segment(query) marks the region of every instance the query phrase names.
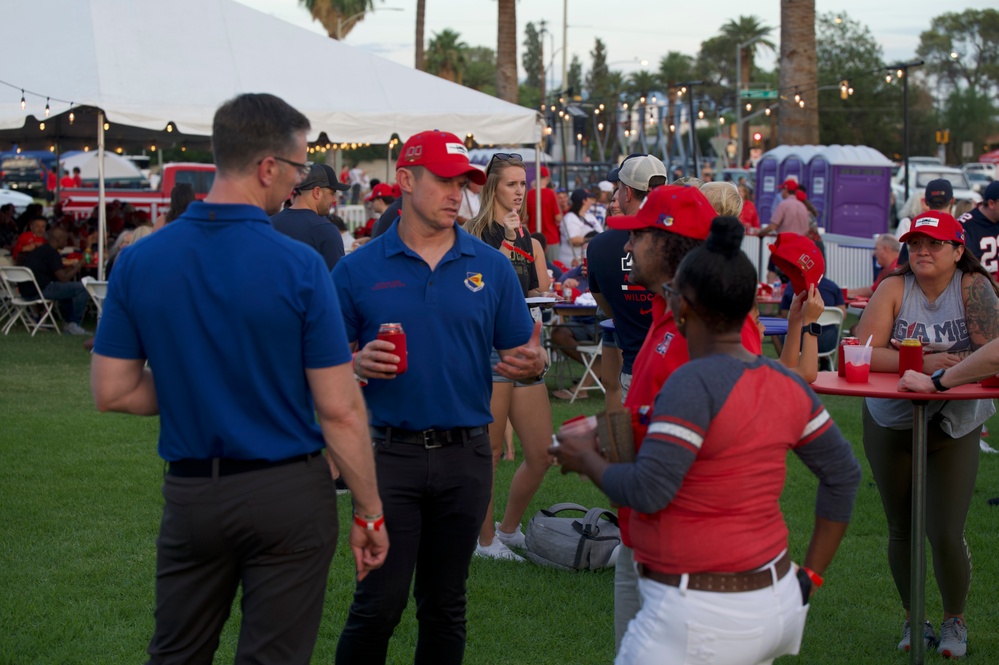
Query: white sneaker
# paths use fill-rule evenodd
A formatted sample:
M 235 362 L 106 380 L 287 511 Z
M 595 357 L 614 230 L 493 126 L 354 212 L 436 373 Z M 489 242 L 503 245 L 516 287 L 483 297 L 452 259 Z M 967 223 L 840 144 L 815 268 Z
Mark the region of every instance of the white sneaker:
M 509 548 L 513 548 L 526 549 L 526 540 L 519 523 L 514 533 L 507 533 L 500 530 L 500 522 L 495 522 L 495 537 L 499 539 L 505 545 Z
M 81 336 L 84 335 L 90 335 L 90 333 L 83 328 L 78 324 L 74 322 L 70 322 L 65 325 L 64 330 L 65 334 Z
M 498 537 L 494 537 L 492 544 L 485 546 L 478 542 L 475 551 L 475 556 L 481 557 L 520 562 L 524 562 L 524 559 L 509 549 Z

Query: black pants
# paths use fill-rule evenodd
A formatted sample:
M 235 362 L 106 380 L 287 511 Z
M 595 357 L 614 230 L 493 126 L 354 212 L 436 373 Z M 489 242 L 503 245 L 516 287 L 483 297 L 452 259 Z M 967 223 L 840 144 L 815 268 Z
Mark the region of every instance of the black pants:
M 327 461 L 321 456 L 283 466 L 216 478 L 182 478 L 166 475 L 163 488 L 165 503 L 157 547 L 155 631 L 148 648 L 149 663 L 211 663 L 238 586 L 242 583 L 242 620 L 235 663 L 308 664 L 316 642 L 330 565 L 337 539 L 336 492 Z
M 389 639 L 404 612 L 415 568 L 414 596 L 417 604 L 418 638 L 414 664 L 445 665 L 462 663 L 465 645 L 466 579 L 492 489 L 492 456 L 488 432 L 460 444 L 427 450 L 422 445 L 374 440 L 379 491 L 391 544 L 385 564 L 358 584 L 346 624 L 339 640 L 336 658 L 337 665 L 375 665 L 385 662 Z

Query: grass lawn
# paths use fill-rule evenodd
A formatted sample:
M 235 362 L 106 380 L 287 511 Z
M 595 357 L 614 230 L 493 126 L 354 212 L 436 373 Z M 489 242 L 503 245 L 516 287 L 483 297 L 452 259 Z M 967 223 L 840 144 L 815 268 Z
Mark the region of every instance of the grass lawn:
M 155 541 L 161 509 L 160 483 L 165 466 L 155 453 L 158 419 L 96 413 L 90 398 L 88 382 L 89 355 L 82 349 L 82 339 L 44 332 L 31 339 L 21 330 L 0 338 L 0 570 L 0 664 L 141 663 L 152 628 Z M 527 564 L 474 560 L 469 583 L 467 664 L 604 664 L 613 661 L 613 572 L 565 573 Z M 895 649 L 903 616 L 886 564 L 886 521 L 861 447 L 860 400 L 827 396 L 825 402 L 865 467 L 852 526 L 813 604 L 800 658 L 784 658 L 778 663 L 908 663 Z M 983 455 L 967 533 L 976 568 L 967 610 L 970 662 L 999 663 L 999 605 L 995 600 L 999 570 L 997 529 L 999 510 L 985 501 L 999 494 L 999 455 Z M 329 581 L 326 608 L 313 663 L 331 663 L 353 589 L 352 563 L 342 530 Z M 783 504 L 792 535 L 791 550 L 796 561 L 802 559 L 812 524 L 815 480 L 792 454 Z M 607 506 L 607 501 L 590 483 L 551 471 L 524 519 L 538 509 L 560 501 Z M 417 629 L 411 605 L 395 634 L 389 654 L 389 663 L 411 663 Z M 602 409 L 602 396 L 553 407 L 556 424 L 580 412 L 594 413 Z M 233 662 L 239 601 L 220 645 L 217 663 Z M 503 505 L 515 463 L 501 462 L 498 474 L 498 512 Z M 927 586 L 927 609 L 935 624 L 940 623 L 940 601 L 931 572 Z M 999 448 L 999 417 L 988 423 Z M 349 519 L 349 503 L 340 503 L 341 525 Z

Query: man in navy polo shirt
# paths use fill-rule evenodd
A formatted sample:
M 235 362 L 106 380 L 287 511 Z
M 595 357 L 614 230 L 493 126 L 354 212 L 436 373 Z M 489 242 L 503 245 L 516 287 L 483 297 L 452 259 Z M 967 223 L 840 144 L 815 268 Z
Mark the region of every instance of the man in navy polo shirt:
M 349 190 L 350 186 L 339 183 L 334 169 L 325 164 L 313 163 L 309 173 L 294 191 L 292 205 L 273 216 L 271 221 L 275 229 L 284 234 L 311 246 L 322 255 L 328 269 L 332 270 L 338 260 L 344 256 L 345 250 L 341 234 L 327 216 L 335 203 L 338 193 Z
M 121 255 L 111 280 L 93 354 L 91 385 L 98 410 L 160 416 L 159 454 L 169 463 L 163 486 L 165 503 L 157 547 L 155 631 L 148 648 L 151 663 L 210 663 L 238 586 L 242 584 L 242 623 L 235 661 L 308 664 L 317 638 L 329 568 L 337 538 L 336 494 L 329 464 L 319 456 L 324 447 L 352 488 L 356 516 L 349 535 L 359 579 L 384 561 L 388 546 L 361 396 L 353 377 L 340 308 L 323 260 L 313 249 L 274 230 L 268 218 L 306 174 L 307 118 L 273 95 L 247 93 L 225 103 L 214 116 L 212 143 L 217 174 L 205 202 L 194 202 L 180 218 Z
M 544 352 L 539 343 L 540 324 L 533 326 L 517 277 L 507 257 L 464 231 L 455 223 L 466 179 L 485 182 L 485 173 L 469 164 L 464 144 L 455 135 L 434 130 L 413 135 L 401 149 L 396 176 L 403 198 L 401 217 L 383 234 L 341 259 L 332 274 L 343 310 L 348 339 L 358 344 L 353 368 L 365 385 L 380 493 L 394 544 L 384 567 L 360 581 L 337 650 L 337 664 L 373 665 L 385 662 L 388 643 L 406 605 L 413 574 L 419 633 L 414 663 L 441 665 L 461 663 L 465 645 L 465 582 L 492 489 L 492 455 L 488 433 L 492 384 L 490 353 L 496 347 L 502 359 L 495 369 L 510 380 L 531 381 L 544 371 Z M 381 323 L 400 323 L 406 335 L 408 370 L 397 374 L 400 353 L 391 342 L 375 339 Z
M 607 390 L 607 409 L 620 409 L 630 386 L 633 363 L 644 341 L 652 320 L 652 302 L 654 294 L 629 280 L 632 267 L 631 253 L 624 249 L 629 237 L 628 231 L 609 228 L 590 241 L 587 251 L 587 257 L 591 292 L 603 311 L 615 321 L 614 337 L 621 356 L 619 389 L 613 390 L 614 383 L 608 371 L 603 373 Z M 615 196 L 622 215 L 635 215 L 650 190 L 666 183 L 667 171 L 662 161 L 652 155 L 634 154 L 626 158 L 621 165 L 609 171 L 608 181 L 617 184 Z M 610 351 L 604 358 L 605 364 L 614 354 Z

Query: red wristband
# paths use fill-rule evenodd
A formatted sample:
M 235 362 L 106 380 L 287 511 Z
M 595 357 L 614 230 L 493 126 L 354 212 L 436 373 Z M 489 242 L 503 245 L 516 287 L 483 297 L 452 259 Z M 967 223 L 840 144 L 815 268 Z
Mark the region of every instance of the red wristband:
M 361 517 L 356 514 L 353 515 L 354 523 L 370 531 L 380 531 L 384 524 L 384 516 L 380 515 L 376 520 L 368 520 Z
M 802 567 L 802 568 L 811 581 L 813 586 L 813 587 L 817 588 L 821 587 L 824 581 L 822 577 L 817 573 L 806 567 Z

